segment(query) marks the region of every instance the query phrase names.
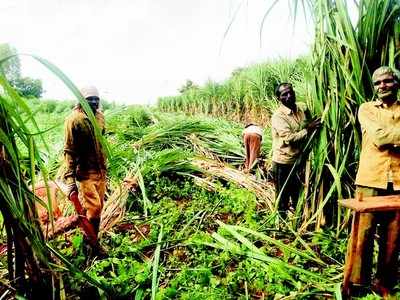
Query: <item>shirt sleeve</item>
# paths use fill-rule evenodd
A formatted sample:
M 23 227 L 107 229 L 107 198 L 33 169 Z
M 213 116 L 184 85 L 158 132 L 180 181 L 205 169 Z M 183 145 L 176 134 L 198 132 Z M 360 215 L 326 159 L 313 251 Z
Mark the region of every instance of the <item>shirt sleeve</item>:
M 385 121 L 378 118 L 377 110 L 370 107 L 366 105 L 361 105 L 359 111 L 358 115 L 362 130 L 366 132 L 373 142 L 378 148 L 382 147 L 386 145 L 400 145 L 400 128 L 390 126 L 389 127 Z
M 71 184 L 71 183 L 75 182 L 75 178 L 76 174 L 75 175 L 77 160 L 77 155 L 75 147 L 74 139 L 75 129 L 73 120 L 67 119 L 65 123 L 65 132 L 64 155 L 64 159 L 66 163 L 66 167 L 67 169 L 64 175 L 64 179 L 67 184 Z
M 298 131 L 291 129 L 289 125 L 284 119 L 279 116 L 273 116 L 272 121 L 272 126 L 276 132 L 286 145 L 287 144 L 292 144 L 296 142 L 298 142 L 304 139 L 307 135 L 307 131 L 306 129 L 302 129 Z

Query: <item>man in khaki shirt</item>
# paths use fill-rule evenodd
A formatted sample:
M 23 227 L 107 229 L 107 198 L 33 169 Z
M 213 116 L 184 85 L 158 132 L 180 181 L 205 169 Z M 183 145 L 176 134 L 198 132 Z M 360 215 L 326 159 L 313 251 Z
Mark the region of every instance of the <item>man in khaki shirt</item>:
M 378 100 L 364 103 L 359 108 L 358 117 L 362 131 L 362 147 L 359 164 L 358 172 L 356 177 L 357 193 L 362 193 L 363 197 L 372 196 L 382 196 L 400 193 L 400 103 L 397 98 L 399 86 L 399 79 L 397 71 L 388 67 L 380 67 L 373 73 L 372 80 Z M 374 285 L 375 289 L 382 294 L 387 294 L 397 281 L 399 232 L 400 228 L 400 212 L 386 212 L 382 213 L 364 213 L 360 215 L 360 219 L 357 244 L 357 252 L 350 277 L 351 289 L 355 290 L 360 289 L 370 284 L 373 254 L 374 237 L 378 223 L 379 249 L 378 266 Z
M 99 231 L 101 212 L 102 211 L 106 185 L 106 159 L 104 151 L 98 138 L 95 134 L 94 128 L 83 108 L 78 104 L 70 115 L 66 118 L 65 125 L 65 134 L 64 155 L 67 169 L 64 175 L 64 179 L 68 186 L 68 195 L 70 199 L 73 192 L 79 192 L 79 199 L 82 203 L 85 210 L 85 216 L 81 216 L 87 219 L 91 225 L 92 229 L 87 232 L 84 232 L 87 239 L 92 246 L 98 250 L 97 236 Z M 103 135 L 105 126 L 103 113 L 99 109 L 99 94 L 96 88 L 92 86 L 81 88 L 81 94 L 87 101 L 94 115 L 97 124 Z
M 296 98 L 295 93 L 290 83 L 282 83 L 277 86 L 275 92 L 276 96 L 280 103 L 280 105 L 273 115 L 271 128 L 272 132 L 272 171 L 274 179 L 276 197 L 278 201 L 278 211 L 285 216 L 290 207 L 290 199 L 294 208 L 296 208 L 299 193 L 299 189 L 302 184 L 300 177 L 299 167 L 296 163 L 303 149 L 303 143 L 308 135 L 320 126 L 320 120 L 319 118 L 309 122 L 308 113 L 306 105 L 302 103 L 296 104 Z

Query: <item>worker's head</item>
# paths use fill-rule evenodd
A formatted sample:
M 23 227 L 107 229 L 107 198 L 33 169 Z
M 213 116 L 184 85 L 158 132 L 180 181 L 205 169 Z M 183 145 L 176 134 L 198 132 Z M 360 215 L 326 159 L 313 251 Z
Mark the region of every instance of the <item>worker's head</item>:
M 290 108 L 292 108 L 295 104 L 296 100 L 296 96 L 291 83 L 281 83 L 276 87 L 275 92 L 275 94 L 278 100 L 284 105 Z
M 397 94 L 399 87 L 399 74 L 397 70 L 393 68 L 386 66 L 382 66 L 375 70 L 372 76 L 373 86 L 374 84 L 374 90 L 380 100 L 386 101 L 384 100 L 390 100 L 394 101 L 397 100 Z
M 99 107 L 100 98 L 99 97 L 99 93 L 96 87 L 92 86 L 84 86 L 86 87 L 82 87 L 80 91 L 82 96 L 82 97 L 86 99 L 89 105 L 93 112 L 93 113 L 97 113 L 96 112 Z

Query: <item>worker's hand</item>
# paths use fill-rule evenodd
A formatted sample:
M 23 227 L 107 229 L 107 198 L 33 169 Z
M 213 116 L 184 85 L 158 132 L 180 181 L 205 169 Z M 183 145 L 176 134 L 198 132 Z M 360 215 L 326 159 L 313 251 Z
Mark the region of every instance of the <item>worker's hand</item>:
M 316 130 L 320 128 L 321 126 L 321 118 L 317 118 L 315 119 L 308 124 L 306 128 L 308 133 L 311 133 Z
M 72 183 L 68 185 L 67 186 L 66 193 L 68 196 L 68 198 L 70 198 L 72 193 L 74 192 L 78 192 L 78 189 L 76 183 L 74 183 L 76 182 Z

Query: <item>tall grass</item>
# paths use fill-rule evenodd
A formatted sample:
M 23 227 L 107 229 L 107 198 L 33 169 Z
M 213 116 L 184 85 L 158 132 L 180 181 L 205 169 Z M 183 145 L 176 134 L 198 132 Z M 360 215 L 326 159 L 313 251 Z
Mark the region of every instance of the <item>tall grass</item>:
M 42 152 L 49 154 L 50 150 L 42 134 L 42 130 L 35 119 L 35 113 L 30 110 L 28 103 L 16 93 L 2 73 L 0 67 L 0 199 L 1 203 L 0 210 L 3 218 L 7 236 L 7 255 L 8 277 L 11 290 L 21 296 L 31 299 L 51 299 L 64 292 L 61 287 L 62 283 L 60 270 L 76 274 L 105 291 L 108 289 L 68 261 L 45 241 L 40 227 L 35 206 L 35 202 L 40 200 L 34 196 L 28 185 L 31 185 L 33 190 L 39 175 L 46 183 L 49 179 L 49 172 L 43 161 Z M 60 70 L 49 62 L 39 57 L 34 57 L 51 71 L 65 83 L 77 97 L 93 123 L 97 135 L 100 130 L 94 120 L 93 114 L 75 86 Z M 51 200 L 49 196 L 49 203 L 41 203 L 51 209 Z M 0 66 L 9 58 L 0 59 Z M 49 189 L 46 194 L 50 195 Z
M 317 228 L 324 223 L 336 225 L 338 233 L 343 227 L 343 222 L 349 217 L 343 215 L 344 211 L 338 208 L 335 200 L 352 196 L 360 149 L 360 130 L 357 121 L 357 109 L 361 103 L 371 100 L 373 96 L 371 73 L 382 64 L 399 67 L 400 33 L 400 13 L 399 2 L 395 0 L 367 0 L 357 1 L 355 5 L 358 15 L 356 20 L 351 19 L 348 5 L 349 1 L 339 0 L 300 1 L 296 0 L 291 3 L 296 13 L 299 5 L 309 9 L 315 23 L 315 39 L 310 60 L 302 59 L 291 62 L 284 60 L 254 66 L 234 72 L 228 80 L 222 83 L 208 82 L 205 86 L 198 88 L 194 87 L 177 96 L 160 98 L 158 104 L 160 109 L 166 111 L 181 111 L 191 114 L 205 114 L 213 116 L 221 116 L 241 122 L 255 121 L 263 125 L 268 125 L 269 117 L 276 104 L 273 100 L 273 88 L 277 82 L 288 81 L 293 83 L 300 101 L 305 100 L 315 116 L 322 116 L 323 128 L 308 141 L 311 151 L 310 161 L 306 165 L 305 173 L 307 177 L 303 200 L 299 202 L 296 218 L 303 221 L 301 231 L 311 226 Z
M 34 207 L 35 198 L 28 188 L 26 178 L 29 177 L 34 184 L 35 178 L 35 165 L 31 162 L 40 161 L 34 139 L 29 134 L 24 121 L 19 114 L 20 109 L 30 112 L 27 107 L 8 83 L 4 76 L 0 74 L 0 86 L 4 91 L 0 96 L 0 199 L 1 203 L 0 210 L 3 217 L 7 236 L 7 248 L 8 278 L 18 292 L 28 298 L 37 297 L 42 293 L 50 295 L 51 286 L 49 273 L 41 267 L 49 265 L 50 253 L 46 247 Z M 25 148 L 28 155 L 28 160 L 23 157 L 20 150 L 17 146 L 18 139 Z M 44 173 L 46 172 L 45 166 L 41 166 Z
M 309 65 L 306 58 L 301 58 L 295 61 L 291 61 L 283 59 L 273 62 L 265 63 L 234 71 L 229 79 L 222 83 L 218 83 L 211 81 L 207 82 L 204 86 L 200 87 L 193 86 L 177 96 L 159 98 L 158 102 L 158 106 L 160 110 L 168 112 L 175 112 L 179 111 L 193 115 L 202 114 L 217 117 L 224 117 L 228 119 L 245 123 L 251 121 L 256 122 L 262 125 L 268 124 L 271 112 L 276 105 L 274 98 L 274 89 L 278 82 L 289 81 L 294 84 L 300 99 L 304 99 L 305 93 L 303 86 L 303 73 L 308 71 Z
M 323 127 L 319 134 L 315 137 L 313 144 L 309 183 L 306 192 L 311 203 L 303 225 L 303 229 L 312 224 L 319 226 L 324 219 L 323 210 L 328 221 L 337 226 L 338 232 L 343 219 L 343 212 L 336 204 L 336 199 L 349 197 L 353 194 L 355 174 L 359 157 L 360 147 L 360 131 L 356 116 L 359 105 L 364 102 L 372 100 L 373 94 L 371 74 L 380 65 L 398 66 L 400 15 L 399 2 L 392 0 L 364 0 L 358 2 L 358 19 L 352 24 L 347 3 L 343 0 L 335 0 L 329 1 L 321 0 L 309 3 L 312 8 L 315 22 L 315 40 L 312 56 L 312 71 L 307 79 L 309 83 L 310 98 L 309 106 L 313 108 L 314 113 L 322 117 Z

